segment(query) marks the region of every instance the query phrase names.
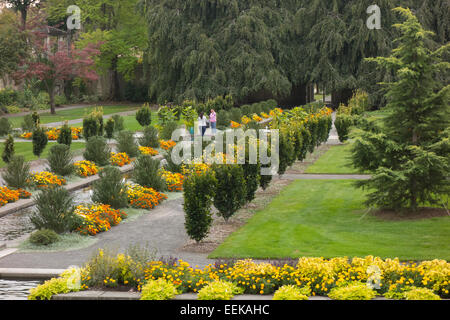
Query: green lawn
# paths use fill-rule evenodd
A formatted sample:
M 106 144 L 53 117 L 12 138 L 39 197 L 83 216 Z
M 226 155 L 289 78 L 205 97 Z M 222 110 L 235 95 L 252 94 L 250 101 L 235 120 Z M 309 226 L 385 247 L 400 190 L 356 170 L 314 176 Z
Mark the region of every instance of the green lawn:
M 352 146 L 351 142 L 346 144 L 342 145 L 333 146 L 322 156 L 312 165 L 308 167 L 305 173 L 314 174 L 357 174 L 361 172 L 351 166 L 351 150 Z
M 24 156 L 26 161 L 38 160 L 38 158 L 33 154 L 32 149 L 32 142 L 17 142 L 14 144 L 15 148 L 15 155 L 20 155 Z M 79 142 L 73 142 L 71 145 L 71 150 L 74 152 L 81 150 L 85 148 L 85 143 Z M 51 146 L 57 142 L 49 142 L 47 146 L 41 156 L 44 160 L 48 155 Z M 7 166 L 0 157 L 0 167 Z M 0 153 L 3 153 L 4 147 L 4 143 L 2 143 L 0 147 Z
M 233 234 L 211 254 L 209 258 L 280 258 L 308 256 L 315 256 L 328 258 L 340 256 L 352 257 L 356 256 L 363 257 L 369 255 L 406 260 L 450 259 L 449 241 L 450 229 L 450 217 L 445 217 L 422 220 L 410 220 L 394 221 L 382 220 L 365 213 L 365 208 L 363 204 L 364 194 L 362 190 L 353 188 L 353 181 L 341 180 L 300 180 L 292 183 L 266 208 L 256 213 L 245 226 Z
M 85 114 L 90 112 L 94 107 L 90 106 L 85 108 L 79 108 L 67 110 L 57 110 L 57 112 L 54 116 L 49 113 L 45 113 L 40 115 L 41 123 L 44 124 L 56 122 L 62 122 L 68 120 L 72 120 L 79 119 L 83 118 Z M 128 111 L 136 110 L 139 108 L 136 106 L 104 106 L 103 111 L 104 115 L 108 115 Z M 11 123 L 14 128 L 20 128 L 23 121 L 23 116 L 18 117 L 13 117 L 9 118 Z

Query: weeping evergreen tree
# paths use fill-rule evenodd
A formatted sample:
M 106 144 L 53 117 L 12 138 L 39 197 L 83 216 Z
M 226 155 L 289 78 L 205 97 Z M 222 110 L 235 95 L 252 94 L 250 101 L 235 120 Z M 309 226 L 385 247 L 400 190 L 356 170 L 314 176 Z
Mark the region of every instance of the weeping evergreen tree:
M 367 204 L 385 208 L 396 209 L 406 208 L 415 210 L 421 205 L 441 203 L 440 196 L 450 193 L 448 176 L 450 171 L 449 149 L 450 151 L 449 126 L 450 85 L 444 86 L 441 76 L 450 70 L 450 63 L 444 61 L 441 57 L 450 52 L 450 44 L 433 51 L 426 46 L 426 42 L 433 37 L 433 33 L 424 29 L 418 20 L 409 9 L 397 8 L 393 11 L 399 12 L 406 21 L 401 24 L 394 25 L 401 34 L 395 42 L 398 46 L 389 57 L 378 57 L 369 60 L 394 73 L 395 77 L 394 82 L 386 83 L 388 90 L 387 96 L 388 107 L 393 113 L 385 119 L 382 133 L 365 132 L 363 136 L 356 141 L 353 151 L 353 163 L 358 169 L 375 171 L 370 180 L 358 182 L 358 185 L 369 190 Z
M 290 58 L 284 59 L 279 45 L 283 40 L 279 32 L 288 22 L 292 11 L 286 9 L 288 4 L 267 0 L 257 1 L 219 0 L 142 0 L 148 22 L 151 47 L 148 52 L 148 64 L 151 76 L 150 85 L 150 96 L 156 97 L 159 102 L 192 99 L 203 100 L 230 93 L 237 101 L 246 102 L 252 100 L 260 100 L 273 97 L 284 97 L 290 94 L 295 80 L 285 71 L 293 67 L 292 52 Z M 289 36 L 283 32 L 284 39 Z

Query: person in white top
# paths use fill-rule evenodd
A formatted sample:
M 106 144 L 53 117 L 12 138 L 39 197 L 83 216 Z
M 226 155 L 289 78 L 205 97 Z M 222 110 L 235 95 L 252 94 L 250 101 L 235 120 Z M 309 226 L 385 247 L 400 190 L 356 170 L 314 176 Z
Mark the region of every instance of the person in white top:
M 202 136 L 204 136 L 207 128 L 207 121 L 206 117 L 202 111 L 199 115 L 198 120 L 200 132 L 201 132 Z

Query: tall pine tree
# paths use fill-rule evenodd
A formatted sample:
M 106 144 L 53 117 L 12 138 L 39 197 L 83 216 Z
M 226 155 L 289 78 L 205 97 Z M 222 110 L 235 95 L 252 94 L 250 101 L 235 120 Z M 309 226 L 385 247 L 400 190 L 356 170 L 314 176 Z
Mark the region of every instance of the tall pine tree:
M 392 113 L 385 121 L 382 133 L 378 134 L 367 132 L 356 141 L 353 152 L 353 160 L 355 167 L 364 170 L 371 170 L 375 172 L 370 180 L 358 182 L 358 186 L 370 189 L 367 204 L 385 208 L 399 209 L 406 208 L 415 210 L 421 205 L 439 203 L 441 195 L 449 193 L 448 171 L 450 171 L 449 144 L 450 85 L 445 86 L 442 82 L 440 75 L 447 73 L 450 68 L 450 63 L 443 61 L 442 56 L 450 51 L 450 43 L 434 51 L 427 48 L 426 43 L 435 34 L 424 29 L 418 20 L 409 9 L 395 8 L 406 21 L 395 25 L 401 35 L 395 42 L 397 46 L 389 57 L 380 57 L 369 59 L 385 69 L 392 71 L 395 75 L 394 82 L 384 84 L 388 86 L 387 101 Z

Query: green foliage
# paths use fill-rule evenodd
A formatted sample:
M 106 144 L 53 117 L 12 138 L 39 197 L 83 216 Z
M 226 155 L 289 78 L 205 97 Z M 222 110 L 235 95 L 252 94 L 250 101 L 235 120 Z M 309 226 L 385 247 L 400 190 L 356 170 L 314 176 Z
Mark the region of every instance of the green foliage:
M 9 163 L 14 155 L 15 151 L 14 144 L 14 138 L 10 135 L 9 135 L 4 144 L 4 149 L 2 154 L 2 158 L 5 163 Z
M 256 191 L 257 191 L 260 185 L 260 178 L 261 166 L 259 162 L 255 164 L 250 164 L 249 153 L 249 147 L 247 144 L 246 151 L 247 155 L 246 156 L 246 163 L 241 165 L 242 166 L 246 189 L 245 195 L 245 201 L 250 202 L 254 200 Z
M 144 127 L 148 126 L 151 124 L 152 120 L 152 115 L 151 110 L 148 103 L 146 103 L 142 108 L 137 111 L 136 115 L 136 119 L 141 126 Z
M 37 156 L 39 158 L 43 151 L 46 147 L 48 142 L 48 138 L 45 131 L 42 127 L 39 127 L 34 130 L 32 138 L 33 152 L 33 154 Z
M 336 116 L 335 125 L 339 138 L 340 141 L 343 142 L 347 141 L 349 137 L 350 129 L 354 122 L 353 117 L 345 114 L 341 114 Z
M 0 136 L 3 136 L 7 135 L 12 131 L 12 127 L 10 122 L 9 122 L 8 118 L 0 118 Z
M 64 144 L 59 144 L 51 146 L 49 154 L 47 159 L 50 169 L 50 171 L 56 174 L 56 175 L 65 176 L 71 175 L 74 171 L 73 155 L 72 154 L 69 146 Z
M 391 288 L 389 291 L 384 294 L 384 297 L 388 299 L 399 300 L 441 300 L 441 298 L 433 292 L 433 290 L 426 288 L 420 288 L 413 286 L 400 287 L 396 286 L 395 288 Z
M 293 142 L 288 132 L 280 131 L 279 140 L 279 161 L 280 159 L 278 174 L 281 175 L 285 173 L 288 167 L 289 167 L 294 163 L 295 159 L 295 147 Z
M 117 149 L 119 153 L 125 153 L 131 158 L 133 158 L 139 155 L 139 147 L 134 137 L 134 132 L 128 131 L 120 131 L 117 137 Z
M 111 148 L 109 147 L 105 138 L 98 136 L 92 136 L 87 140 L 85 152 L 83 154 L 84 158 L 89 161 L 93 162 L 100 166 L 104 166 L 110 163 L 109 162 L 111 152 Z
M 230 115 L 230 120 L 231 120 L 235 122 L 240 123 L 243 115 L 242 110 L 239 108 L 232 108 L 229 115 Z M 229 126 L 229 125 L 230 124 L 226 125 Z
M 165 191 L 167 187 L 165 181 L 162 177 L 159 171 L 160 165 L 160 160 L 154 159 L 148 155 L 140 155 L 133 164 L 133 168 L 132 181 L 142 186 L 155 189 L 157 191 Z
M 57 233 L 52 230 L 47 229 L 43 229 L 35 232 L 30 235 L 29 240 L 32 244 L 40 246 L 46 246 L 54 243 L 58 241 L 59 237 Z
M 124 118 L 122 116 L 118 115 L 113 115 L 112 118 L 114 121 L 114 130 L 115 132 L 119 132 L 123 130 L 124 130 Z
M 159 134 L 160 138 L 163 140 L 171 140 L 173 132 L 178 129 L 178 123 L 174 121 L 169 121 L 171 122 L 166 122 L 161 128 Z
M 369 95 L 365 92 L 362 90 L 356 90 L 354 93 L 353 97 L 349 100 L 348 106 L 351 110 L 352 115 L 359 115 L 369 110 Z
M 18 189 L 25 188 L 28 184 L 28 180 L 30 176 L 30 163 L 26 162 L 24 156 L 13 156 L 7 166 L 5 171 L 2 174 L 2 178 L 6 183 L 9 187 Z
M 141 294 L 141 300 L 170 300 L 174 298 L 179 293 L 176 286 L 164 279 L 160 278 L 156 280 L 150 280 L 142 287 Z
M 73 202 L 73 198 L 65 188 L 59 187 L 47 188 L 35 196 L 36 210 L 30 218 L 30 220 L 35 227 L 40 230 L 43 229 L 49 229 L 59 234 L 72 231 L 79 225 L 79 218 L 74 213 L 75 208 Z
M 103 112 L 102 108 L 97 109 L 96 107 L 92 112 L 83 119 L 83 136 L 86 140 L 94 136 L 103 136 L 104 127 L 103 116 Z
M 230 112 L 223 110 L 221 110 L 217 112 L 217 127 L 222 129 L 227 128 L 230 126 L 231 121 L 230 116 Z
M 31 115 L 29 114 L 28 114 L 24 116 L 23 121 L 21 124 L 21 127 L 24 132 L 33 132 L 36 128 L 36 124 Z
M 274 293 L 273 301 L 274 300 L 291 300 L 289 301 L 298 300 L 308 300 L 308 297 L 311 293 L 310 289 L 306 287 L 304 288 L 299 288 L 295 286 L 291 285 L 285 285 L 281 287 Z
M 44 284 L 38 286 L 38 287 L 30 289 L 30 295 L 28 296 L 28 300 L 51 300 L 54 295 L 61 294 L 69 293 L 71 291 L 68 286 L 68 281 L 64 278 L 54 278 L 44 282 Z
M 202 240 L 208 235 L 210 227 L 212 223 L 211 206 L 213 202 L 215 185 L 217 181 L 210 171 L 199 175 L 193 174 L 185 178 L 183 186 L 184 194 L 184 202 L 183 206 L 185 214 L 185 228 L 190 238 L 198 242 Z
M 1 90 L 0 91 L 0 106 L 7 106 L 12 105 L 16 103 L 18 99 L 18 92 L 10 88 L 6 88 Z M 0 15 L 0 20 L 1 18 L 1 13 Z M 1 34 L 0 36 L 1 38 Z
M 143 136 L 139 138 L 139 144 L 144 147 L 158 148 L 159 146 L 159 142 L 158 131 L 155 127 L 151 126 L 149 126 L 144 128 L 143 132 Z
M 57 141 L 58 141 L 59 144 L 63 144 L 69 146 L 69 148 L 72 142 L 72 131 L 68 124 L 66 123 L 60 130 L 60 134 Z
M 246 182 L 242 166 L 238 165 L 232 165 L 224 164 L 222 165 L 214 165 L 213 169 L 217 182 L 215 186 L 214 197 L 214 205 L 219 211 L 218 215 L 222 217 L 227 221 L 246 203 L 246 197 L 247 193 L 246 188 Z
M 186 128 L 193 128 L 194 126 L 194 124 L 198 117 L 197 111 L 195 109 L 192 105 L 189 105 L 190 101 L 185 101 L 184 104 L 187 104 L 183 106 L 182 113 L 185 125 L 186 125 Z
M 359 282 L 350 282 L 334 288 L 330 290 L 329 297 L 334 300 L 373 300 L 376 296 L 376 292 L 368 287 L 367 284 Z
M 114 120 L 111 118 L 110 117 L 106 123 L 105 130 L 107 139 L 112 139 L 114 134 L 115 124 Z
M 93 184 L 93 188 L 92 201 L 96 203 L 105 204 L 109 205 L 115 209 L 119 209 L 124 208 L 128 206 L 128 200 L 126 190 L 126 185 L 122 174 L 118 168 L 114 167 L 106 167 L 99 172 L 100 179 Z
M 170 107 L 166 106 L 161 106 L 158 111 L 157 113 L 162 127 L 164 127 L 167 123 L 176 121 L 176 117 L 174 112 Z
M 165 161 L 164 167 L 166 170 L 175 173 L 182 173 L 182 168 L 183 164 L 180 164 L 173 161 L 172 156 L 172 152 L 168 151 L 170 152 L 164 152 L 163 155 L 164 158 L 166 162 Z
M 405 208 L 416 210 L 421 205 L 437 204 L 441 196 L 449 193 L 448 173 L 450 168 L 450 161 L 448 157 L 449 131 L 450 86 L 443 81 L 446 72 L 450 67 L 450 63 L 444 61 L 445 54 L 448 50 L 448 45 L 432 51 L 425 45 L 433 34 L 424 29 L 409 9 L 398 8 L 394 10 L 400 13 L 405 21 L 394 26 L 399 30 L 400 34 L 396 42 L 398 46 L 389 57 L 380 57 L 368 59 L 394 74 L 394 80 L 386 84 L 388 88 L 386 96 L 388 103 L 387 108 L 392 111 L 385 119 L 381 134 L 373 130 L 364 133 L 354 146 L 352 158 L 354 166 L 362 171 L 371 170 L 375 172 L 370 180 L 357 182 L 357 185 L 372 191 L 368 196 L 367 205 L 399 210 Z
M 198 300 L 231 300 L 235 295 L 243 293 L 243 289 L 238 287 L 237 285 L 231 282 L 219 280 L 217 281 L 211 282 L 200 290 L 199 289 L 198 296 Z

